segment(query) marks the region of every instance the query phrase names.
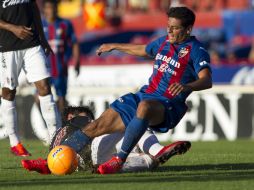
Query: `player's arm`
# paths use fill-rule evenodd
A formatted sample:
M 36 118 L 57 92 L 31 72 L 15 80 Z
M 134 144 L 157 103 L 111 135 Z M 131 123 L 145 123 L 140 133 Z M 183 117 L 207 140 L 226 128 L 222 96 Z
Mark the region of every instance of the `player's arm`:
M 75 70 L 78 77 L 80 70 L 80 52 L 79 43 L 77 42 L 73 44 L 72 51 L 72 57 L 74 62 L 75 68 Z
M 188 83 L 184 85 L 179 83 L 175 83 L 171 84 L 168 90 L 170 91 L 173 96 L 175 96 L 179 94 L 184 91 L 198 91 L 208 89 L 212 87 L 212 78 L 210 70 L 207 68 L 203 68 L 198 74 L 198 78 L 196 81 L 189 83 Z
M 33 4 L 34 19 L 34 23 L 35 27 L 37 30 L 39 34 L 41 44 L 44 49 L 44 50 L 46 54 L 47 55 L 48 55 L 53 52 L 51 48 L 46 39 L 43 29 L 40 13 L 39 9 L 36 3 L 36 1 L 34 1 Z
M 197 79 L 194 81 L 186 84 L 174 83 L 170 85 L 169 89 L 168 89 L 173 96 L 175 96 L 185 91 L 198 91 L 207 89 L 212 87 L 212 77 L 210 64 L 210 57 L 207 51 L 202 46 L 198 45 L 193 50 L 190 55 L 193 62 L 193 67 L 195 71 L 197 74 Z
M 212 78 L 210 70 L 207 68 L 202 69 L 198 74 L 198 78 L 199 76 L 198 80 L 195 81 L 190 83 L 186 84 L 186 87 L 192 91 L 198 91 L 207 89 L 212 88 Z
M 2 29 L 13 33 L 14 35 L 20 39 L 24 40 L 25 39 L 33 35 L 32 31 L 31 33 L 31 28 L 24 26 L 20 26 L 9 23 L 4 21 L 0 19 L 0 29 Z
M 148 57 L 148 55 L 145 50 L 146 46 L 146 45 L 127 44 L 115 43 L 111 43 L 109 44 L 104 44 L 99 47 L 97 51 L 96 50 L 97 55 L 101 55 L 100 54 L 105 52 L 109 52 L 113 50 L 116 50 L 132 55 L 144 57 Z
M 76 74 L 76 76 L 78 76 L 80 71 L 80 48 L 79 43 L 76 36 L 74 28 L 72 24 L 69 20 L 65 20 L 66 24 L 67 24 L 67 28 L 65 32 L 66 32 L 66 39 L 65 37 L 66 43 L 67 43 L 69 48 L 69 44 L 72 50 L 72 54 L 71 54 L 73 62 L 74 62 L 74 66 Z

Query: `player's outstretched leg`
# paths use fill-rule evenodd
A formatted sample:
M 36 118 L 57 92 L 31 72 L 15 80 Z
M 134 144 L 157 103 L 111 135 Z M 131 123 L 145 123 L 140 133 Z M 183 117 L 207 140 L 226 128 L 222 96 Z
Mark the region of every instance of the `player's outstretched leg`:
M 160 164 L 163 164 L 171 158 L 172 156 L 177 155 L 183 154 L 187 152 L 190 148 L 191 147 L 191 143 L 188 141 L 177 141 L 177 142 L 170 144 L 161 149 L 158 153 L 154 156 L 155 160 L 159 161 Z
M 39 158 L 35 160 L 21 160 L 21 163 L 23 167 L 24 168 L 29 171 L 35 171 L 41 174 L 51 174 L 50 170 L 49 169 L 47 164 L 47 160 L 45 159 Z
M 159 102 L 155 100 L 145 100 L 138 103 L 138 107 L 136 113 L 136 114 L 128 124 L 126 127 L 124 134 L 123 140 L 120 151 L 117 153 L 117 157 L 112 159 L 105 163 L 99 166 L 99 168 L 98 172 L 102 174 L 118 173 L 117 172 L 121 169 L 123 164 L 126 160 L 129 154 L 134 147 L 138 142 L 147 129 L 149 125 L 149 124 L 154 125 L 156 125 L 162 122 L 164 118 L 163 114 L 165 110 L 164 106 Z M 153 113 L 156 112 L 156 114 Z
M 130 122 L 126 128 L 123 140 L 120 151 L 118 152 L 116 157 L 114 157 L 110 160 L 100 165 L 98 169 L 98 173 L 103 174 L 111 174 L 116 173 L 120 171 L 128 155 L 137 143 L 146 130 L 148 125 L 148 121 L 147 120 L 134 117 Z

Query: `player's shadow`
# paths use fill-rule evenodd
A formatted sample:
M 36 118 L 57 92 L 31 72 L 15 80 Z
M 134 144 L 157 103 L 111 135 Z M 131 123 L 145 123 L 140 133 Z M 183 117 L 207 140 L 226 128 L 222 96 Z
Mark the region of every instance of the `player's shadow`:
M 229 171 L 236 170 L 249 170 L 254 169 L 254 163 L 233 163 L 235 164 L 229 163 L 231 164 L 213 164 L 195 165 L 189 165 L 171 166 L 162 166 L 155 169 L 154 172 L 158 172 L 175 171 L 186 171 L 209 170 L 231 170 Z
M 160 167 L 153 171 L 153 173 L 149 172 L 132 173 L 111 175 L 107 175 L 103 176 L 94 174 L 90 174 L 79 172 L 76 174 L 69 176 L 50 176 L 38 178 L 40 176 L 35 176 L 31 178 L 27 179 L 19 179 L 11 181 L 7 180 L 0 180 L 0 186 L 2 187 L 15 186 L 19 187 L 26 186 L 36 186 L 59 185 L 64 184 L 68 185 L 77 184 L 86 184 L 84 185 L 93 184 L 120 184 L 139 183 L 147 183 L 145 184 L 154 183 L 183 182 L 195 182 L 218 181 L 234 181 L 247 180 L 254 181 L 254 163 L 239 163 L 237 164 L 209 164 L 200 165 L 168 166 L 164 166 Z

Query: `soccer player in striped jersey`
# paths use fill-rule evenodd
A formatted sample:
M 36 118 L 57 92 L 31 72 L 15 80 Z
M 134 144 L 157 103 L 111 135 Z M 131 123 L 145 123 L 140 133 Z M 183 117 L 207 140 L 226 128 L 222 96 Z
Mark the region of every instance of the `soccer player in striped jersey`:
M 48 41 L 50 46 L 54 53 L 48 57 L 50 65 L 51 73 L 51 84 L 55 89 L 58 100 L 57 103 L 61 113 L 66 105 L 66 101 L 65 97 L 67 92 L 68 66 L 68 62 L 72 57 L 75 69 L 77 75 L 79 74 L 80 58 L 80 54 L 79 45 L 71 22 L 70 21 L 59 17 L 57 13 L 57 0 L 43 0 L 43 16 L 44 16 L 42 20 L 43 28 L 46 38 Z
M 110 160 L 102 164 L 98 168 L 98 172 L 102 174 L 109 174 L 118 172 L 122 167 L 126 159 L 130 152 L 148 128 L 158 132 L 164 133 L 176 126 L 187 111 L 187 107 L 185 103 L 186 99 L 192 91 L 197 91 L 207 89 L 212 87 L 212 81 L 210 64 L 210 58 L 207 51 L 202 45 L 191 33 L 195 20 L 195 13 L 186 7 L 171 7 L 168 11 L 167 35 L 159 38 L 152 42 L 146 45 L 122 44 L 103 44 L 97 51 L 98 56 L 102 53 L 117 50 L 128 54 L 145 57 L 150 57 L 154 59 L 153 72 L 149 80 L 149 84 L 142 86 L 138 92 L 127 94 L 114 101 L 106 111 L 96 120 L 80 130 L 76 132 L 63 143 L 73 148 L 78 152 L 80 148 L 87 144 L 91 143 L 93 138 L 104 134 L 124 131 L 124 137 L 120 152 Z M 158 153 L 155 157 L 160 158 L 162 153 L 168 149 L 164 149 Z

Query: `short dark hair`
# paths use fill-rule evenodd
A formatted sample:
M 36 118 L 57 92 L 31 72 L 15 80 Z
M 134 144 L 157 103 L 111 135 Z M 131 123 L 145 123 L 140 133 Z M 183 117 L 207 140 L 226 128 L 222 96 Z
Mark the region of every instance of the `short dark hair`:
M 67 121 L 69 113 L 70 114 L 74 114 L 72 115 L 77 116 L 81 113 L 86 113 L 88 117 L 89 117 L 93 120 L 95 119 L 94 114 L 91 109 L 90 107 L 86 106 L 69 106 L 65 107 L 63 112 L 62 115 L 62 119 L 64 124 Z
M 43 5 L 47 4 L 45 3 L 50 3 L 55 5 L 56 7 L 58 5 L 59 1 L 57 0 L 43 0 Z
M 176 18 L 181 20 L 182 24 L 182 26 L 187 27 L 191 25 L 192 26 L 194 25 L 195 21 L 195 15 L 193 11 L 186 7 L 170 7 L 168 11 L 167 12 L 168 17 Z

